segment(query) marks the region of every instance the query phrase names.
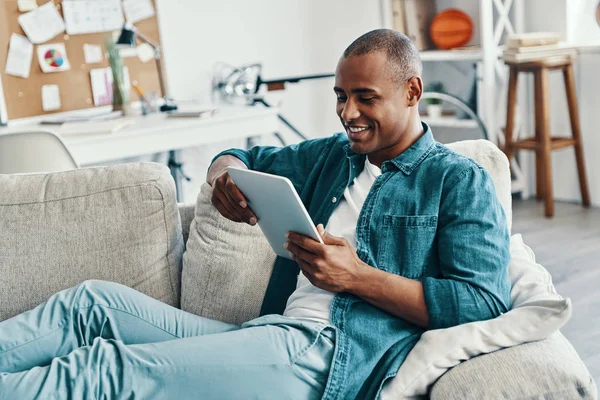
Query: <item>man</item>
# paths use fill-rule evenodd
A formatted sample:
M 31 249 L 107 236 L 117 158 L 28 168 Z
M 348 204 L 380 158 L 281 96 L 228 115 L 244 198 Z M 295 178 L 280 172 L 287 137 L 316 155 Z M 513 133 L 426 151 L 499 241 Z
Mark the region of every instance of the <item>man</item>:
M 412 43 L 402 34 L 389 30 L 376 30 L 363 35 L 347 48 L 337 66 L 335 88 L 338 115 L 347 132 L 282 148 L 256 147 L 248 151 L 231 149 L 217 156 L 206 178 L 213 186 L 213 204 L 225 218 L 256 225 L 257 220 L 224 168 L 233 165 L 285 176 L 292 181 L 324 239 L 324 245 L 291 231 L 286 247 L 295 260 L 277 259 L 262 309 L 264 316 L 238 327 L 183 313 L 119 285 L 93 281 L 59 293 L 38 308 L 0 324 L 0 398 L 49 397 L 66 391 L 76 397 L 205 398 L 376 398 L 386 378 L 392 378 L 424 330 L 443 328 L 471 321 L 494 318 L 509 308 L 507 223 L 488 174 L 478 165 L 434 142 L 429 126 L 421 123 L 417 108 L 423 88 L 419 55 Z

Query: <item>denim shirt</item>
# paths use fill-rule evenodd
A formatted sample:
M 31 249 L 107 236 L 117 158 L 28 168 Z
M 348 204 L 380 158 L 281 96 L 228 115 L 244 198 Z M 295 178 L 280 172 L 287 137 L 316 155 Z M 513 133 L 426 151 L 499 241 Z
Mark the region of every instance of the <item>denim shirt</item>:
M 457 154 L 435 141 L 428 126 L 423 124 L 425 132 L 413 145 L 395 158 L 384 162 L 381 167 L 382 173 L 374 182 L 361 210 L 356 227 L 357 254 L 364 263 L 376 268 L 422 282 L 429 321 L 429 329 L 441 329 L 473 321 L 491 319 L 507 311 L 510 303 L 510 284 L 508 276 L 509 252 L 509 235 L 505 215 L 496 195 L 492 180 L 486 171 L 472 160 Z M 330 309 L 330 321 L 336 329 L 336 351 L 323 399 L 377 398 L 385 380 L 396 375 L 398 369 L 425 329 L 383 311 L 350 293 L 337 293 Z M 240 159 L 251 169 L 287 177 L 291 180 L 314 222 L 325 226 L 346 189 L 363 170 L 366 156 L 353 153 L 344 132 L 328 138 L 310 140 L 287 147 L 255 147 L 249 150 L 232 149 L 217 155 L 232 155 Z M 293 261 L 278 257 L 268 287 L 261 314 L 282 313 L 288 297 L 295 289 L 299 266 Z

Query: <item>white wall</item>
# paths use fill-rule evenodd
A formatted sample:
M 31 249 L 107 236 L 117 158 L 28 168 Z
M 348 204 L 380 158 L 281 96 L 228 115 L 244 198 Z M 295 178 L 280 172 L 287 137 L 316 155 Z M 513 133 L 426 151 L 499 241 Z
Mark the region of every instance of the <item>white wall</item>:
M 379 0 L 253 0 L 229 0 L 225 1 L 203 0 L 158 0 L 159 22 L 165 57 L 165 64 L 171 96 L 178 100 L 197 100 L 206 102 L 210 100 L 212 70 L 215 63 L 221 61 L 236 65 L 257 62 L 263 63 L 263 75 L 265 79 L 311 74 L 334 72 L 337 61 L 346 46 L 363 33 L 381 26 Z M 304 133 L 310 137 L 327 136 L 341 129 L 334 110 L 333 78 L 290 85 L 288 90 L 268 95 L 268 100 L 275 104 L 281 103 L 281 112 Z M 184 184 L 184 201 L 194 201 L 205 175 L 207 164 L 218 151 L 233 146 L 242 147 L 244 142 L 229 142 L 214 146 L 187 150 L 182 153 L 186 173 L 192 176 L 193 182 Z M 287 133 L 286 138 L 296 140 L 293 135 Z
M 600 181 L 595 177 L 600 169 L 600 159 L 596 156 L 600 151 L 600 139 L 597 132 L 600 121 L 599 105 L 600 81 L 598 74 L 600 67 L 600 52 L 580 55 L 575 68 L 576 76 L 580 119 L 591 199 L 594 205 L 600 206 Z M 600 29 L 588 24 L 579 26 L 568 20 L 568 15 L 579 15 L 578 11 L 573 9 L 579 4 L 586 6 L 594 2 L 589 0 L 526 0 L 525 5 L 525 25 L 527 31 L 553 31 L 561 33 L 564 39 L 577 38 L 577 43 L 585 37 L 593 38 L 600 33 Z M 554 194 L 556 199 L 570 201 L 580 201 L 581 197 L 578 182 L 574 152 L 571 148 L 553 152 L 553 174 Z M 570 124 L 562 74 L 555 72 L 550 75 L 551 119 L 550 123 L 552 135 L 570 135 Z M 535 184 L 533 160 L 528 156 L 529 178 L 531 193 L 534 193 Z M 533 103 L 530 95 L 530 101 L 527 106 L 529 118 L 529 127 L 528 132 L 533 133 Z M 528 84 L 531 93 L 531 79 L 518 83 Z M 585 28 L 594 30 L 586 34 L 581 30 Z

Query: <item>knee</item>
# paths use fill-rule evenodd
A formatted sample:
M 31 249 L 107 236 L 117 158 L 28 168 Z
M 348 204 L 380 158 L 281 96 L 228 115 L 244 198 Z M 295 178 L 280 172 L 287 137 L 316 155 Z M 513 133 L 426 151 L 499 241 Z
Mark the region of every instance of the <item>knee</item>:
M 105 303 L 104 299 L 106 299 L 110 293 L 114 291 L 119 284 L 112 282 L 97 280 L 87 280 L 78 285 L 75 298 L 75 305 L 78 307 L 90 307 L 99 303 Z

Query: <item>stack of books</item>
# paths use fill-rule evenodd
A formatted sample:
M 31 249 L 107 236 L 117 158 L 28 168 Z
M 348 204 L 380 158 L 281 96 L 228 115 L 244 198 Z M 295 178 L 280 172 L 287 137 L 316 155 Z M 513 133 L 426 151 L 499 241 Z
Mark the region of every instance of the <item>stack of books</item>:
M 560 37 L 558 33 L 542 32 L 536 32 L 534 33 L 529 33 L 512 35 L 507 38 L 502 58 L 505 62 L 518 63 L 529 62 L 552 59 L 556 59 L 576 56 L 577 52 L 574 46 L 560 41 Z

